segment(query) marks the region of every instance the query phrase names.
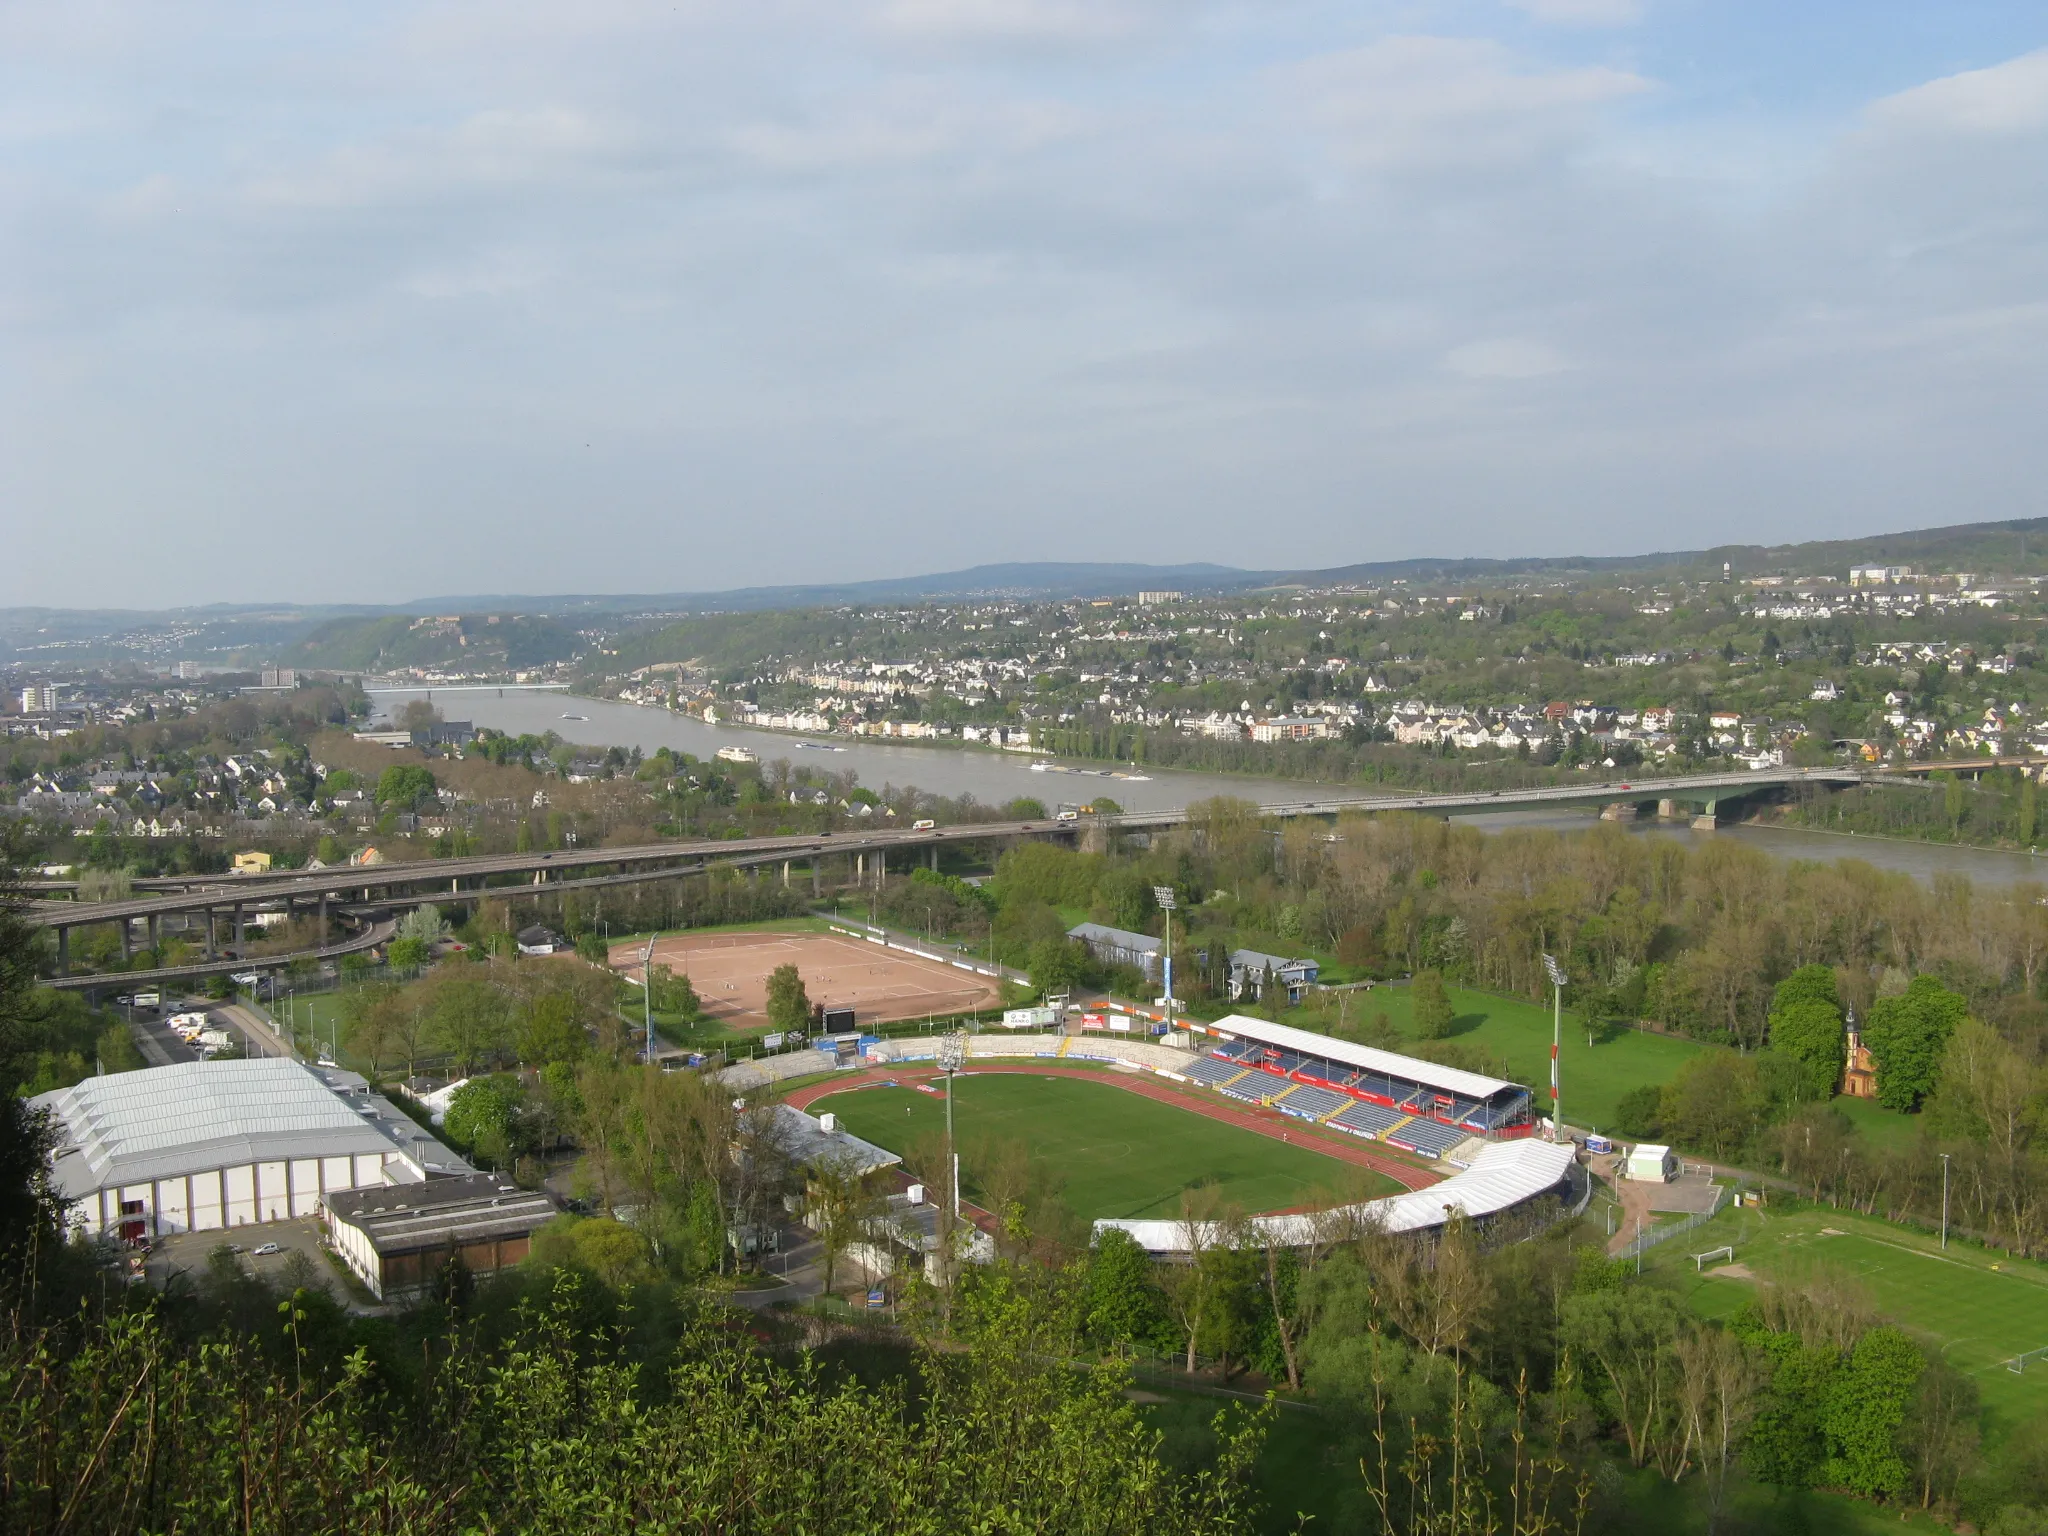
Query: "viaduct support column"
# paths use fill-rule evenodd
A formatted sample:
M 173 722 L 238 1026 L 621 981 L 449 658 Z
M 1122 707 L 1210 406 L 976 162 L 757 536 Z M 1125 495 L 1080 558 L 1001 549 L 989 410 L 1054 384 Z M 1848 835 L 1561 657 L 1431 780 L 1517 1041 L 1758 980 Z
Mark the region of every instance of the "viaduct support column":
M 242 903 L 236 902 L 233 908 L 232 931 L 232 941 L 238 952 L 238 959 L 241 950 L 245 945 L 244 908 Z
M 217 958 L 215 930 L 215 911 L 211 906 L 203 910 L 206 935 L 206 958 L 211 961 Z
M 1700 813 L 1694 817 L 1692 824 L 1693 830 L 1713 831 L 1718 824 L 1717 809 L 1717 802 L 1709 800 L 1703 802 Z
M 152 953 L 160 953 L 160 914 L 152 913 L 147 917 L 147 926 L 149 945 Z
M 810 868 L 812 892 L 814 899 L 820 897 L 822 893 L 822 881 L 820 863 L 820 858 L 814 854 Z
M 781 867 L 782 879 L 782 885 L 786 888 L 790 885 L 791 861 L 784 860 Z
M 1658 801 L 1657 818 L 1666 821 L 1681 819 L 1683 813 L 1677 800 L 1670 798 L 1663 798 Z
M 56 930 L 57 938 L 57 967 L 59 976 L 69 975 L 69 946 L 68 941 L 69 927 L 60 925 Z

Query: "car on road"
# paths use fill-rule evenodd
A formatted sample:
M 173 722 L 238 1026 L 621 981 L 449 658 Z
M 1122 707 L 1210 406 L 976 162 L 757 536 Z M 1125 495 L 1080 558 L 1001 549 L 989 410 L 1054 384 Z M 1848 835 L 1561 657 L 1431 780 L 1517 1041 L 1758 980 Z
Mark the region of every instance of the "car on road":
M 253 1257 L 273 1256 L 283 1251 L 280 1245 L 275 1242 L 267 1242 L 255 1248 L 252 1253 Z
M 936 828 L 936 821 L 932 819 L 921 819 L 913 822 L 911 830 L 916 831 L 932 830 Z

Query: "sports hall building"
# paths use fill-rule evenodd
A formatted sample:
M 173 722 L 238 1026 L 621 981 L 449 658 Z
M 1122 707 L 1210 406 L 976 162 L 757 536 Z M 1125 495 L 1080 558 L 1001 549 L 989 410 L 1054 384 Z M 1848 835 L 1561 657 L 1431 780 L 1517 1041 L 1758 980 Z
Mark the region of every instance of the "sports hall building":
M 470 1170 L 352 1073 L 316 1070 L 280 1057 L 237 1061 L 185 1063 L 95 1077 L 29 1101 L 49 1114 L 56 1140 L 51 1165 L 53 1183 L 70 1205 L 70 1220 L 86 1232 L 138 1243 L 177 1232 L 213 1230 L 314 1215 L 330 1192 L 426 1182 L 430 1175 Z

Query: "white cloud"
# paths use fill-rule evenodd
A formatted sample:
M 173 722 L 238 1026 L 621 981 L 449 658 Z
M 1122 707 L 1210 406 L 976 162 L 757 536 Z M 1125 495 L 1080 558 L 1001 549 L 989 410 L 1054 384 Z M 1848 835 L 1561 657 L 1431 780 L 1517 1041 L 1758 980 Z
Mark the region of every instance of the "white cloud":
M 1520 380 L 1548 376 L 1566 371 L 1573 365 L 1564 354 L 1544 342 L 1523 337 L 1500 337 L 1475 341 L 1454 348 L 1445 354 L 1444 365 L 1449 371 L 1467 378 Z
M 1003 155 L 1025 153 L 1073 135 L 1087 121 L 1086 114 L 1061 102 L 1025 100 L 989 101 L 958 90 L 920 82 L 883 88 L 853 100 L 787 120 L 744 124 L 726 133 L 726 141 L 751 163 L 777 171 L 812 172 L 924 161 L 958 151 Z
M 1288 72 L 1287 85 L 1299 90 L 1333 138 L 1343 159 L 1372 168 L 1526 159 L 1551 150 L 1560 136 L 1579 133 L 1594 109 L 1644 93 L 1653 87 L 1643 76 L 1599 65 L 1551 69 L 1524 69 L 1503 45 L 1487 40 L 1429 36 L 1399 36 L 1314 60 Z
M 1871 107 L 1869 116 L 1875 124 L 1896 128 L 2002 135 L 2035 131 L 2048 126 L 2048 50 L 2041 50 L 1989 67 L 1945 76 L 1880 100 Z
M 1050 43 L 1067 45 L 1097 43 L 1125 38 L 1155 20 L 1153 7 L 1138 0 L 887 0 L 878 14 L 879 23 L 889 31 L 913 37 L 946 40 Z

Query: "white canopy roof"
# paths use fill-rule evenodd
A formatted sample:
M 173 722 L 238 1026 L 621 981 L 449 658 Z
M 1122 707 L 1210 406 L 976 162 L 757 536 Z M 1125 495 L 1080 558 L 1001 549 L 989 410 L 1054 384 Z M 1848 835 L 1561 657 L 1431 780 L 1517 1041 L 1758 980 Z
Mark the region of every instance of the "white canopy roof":
M 1368 1070 L 1483 1101 L 1504 1090 L 1520 1088 L 1509 1081 L 1438 1064 L 1243 1015 L 1229 1015 L 1208 1026 L 1211 1030 L 1302 1054 L 1315 1055 L 1362 1070 Z
M 1468 1169 L 1427 1188 L 1325 1212 L 1254 1217 L 1249 1224 L 1257 1239 L 1291 1247 L 1308 1245 L 1334 1214 L 1379 1226 L 1390 1232 L 1408 1232 L 1443 1224 L 1452 1208 L 1470 1219 L 1495 1214 L 1549 1191 L 1563 1180 L 1575 1154 L 1572 1146 L 1528 1139 L 1489 1144 Z M 1095 1229 L 1116 1228 L 1127 1232 L 1148 1252 L 1164 1254 L 1188 1252 L 1191 1233 L 1179 1220 L 1097 1220 Z M 1219 1239 L 1219 1227 L 1198 1223 L 1194 1236 L 1204 1246 Z

